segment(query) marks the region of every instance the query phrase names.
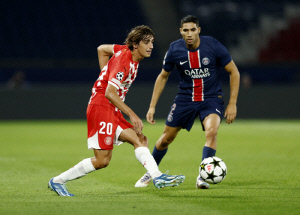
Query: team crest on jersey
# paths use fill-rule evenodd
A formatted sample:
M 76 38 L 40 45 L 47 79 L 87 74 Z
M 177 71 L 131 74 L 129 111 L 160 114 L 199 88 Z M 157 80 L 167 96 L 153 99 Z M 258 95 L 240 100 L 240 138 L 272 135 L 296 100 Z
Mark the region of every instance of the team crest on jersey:
M 202 59 L 202 64 L 207 65 L 210 63 L 210 60 L 206 57 Z
M 107 145 L 111 145 L 112 143 L 112 138 L 111 137 L 107 137 L 104 139 L 104 143 Z
M 124 73 L 122 72 L 118 72 L 116 76 L 116 78 L 120 81 L 123 79 L 124 75 Z

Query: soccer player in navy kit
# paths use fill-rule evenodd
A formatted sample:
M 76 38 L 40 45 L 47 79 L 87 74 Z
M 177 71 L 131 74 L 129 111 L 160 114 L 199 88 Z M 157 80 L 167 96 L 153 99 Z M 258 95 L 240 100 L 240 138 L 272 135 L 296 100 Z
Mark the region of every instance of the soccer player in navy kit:
M 239 72 L 230 55 L 226 48 L 214 38 L 207 36 L 198 36 L 201 30 L 198 19 L 194 16 L 188 15 L 181 20 L 181 25 L 180 32 L 183 38 L 173 42 L 165 56 L 163 64 L 163 68 L 156 80 L 150 105 L 147 115 L 147 121 L 152 124 L 155 124 L 153 117 L 155 113 L 155 107 L 162 92 L 165 86 L 172 69 L 176 66 L 180 74 L 180 79 L 179 90 L 169 113 L 163 133 L 157 142 L 155 146 L 152 154 L 158 165 L 166 153 L 169 145 L 172 143 L 181 129 L 186 129 L 190 131 L 195 119 L 199 116 L 203 129 L 205 132 L 206 142 L 202 154 L 202 160 L 208 157 L 215 156 L 217 147 L 217 132 L 223 116 L 226 117 L 226 123 L 231 124 L 236 117 L 237 110 L 236 106 L 239 88 L 240 76 Z M 221 87 L 221 70 L 223 66 L 230 76 L 230 97 L 228 105 L 224 110 L 223 93 Z M 151 180 L 151 176 L 147 173 L 138 180 L 134 187 L 146 187 Z M 196 181 L 196 187 L 199 189 L 208 189 L 209 185 L 201 179 L 199 174 Z

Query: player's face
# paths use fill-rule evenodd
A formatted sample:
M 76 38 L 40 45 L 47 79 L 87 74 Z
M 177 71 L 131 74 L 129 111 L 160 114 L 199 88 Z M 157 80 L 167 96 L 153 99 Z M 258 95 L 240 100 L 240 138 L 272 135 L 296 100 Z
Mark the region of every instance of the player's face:
M 148 36 L 146 37 L 141 41 L 140 42 L 138 46 L 137 45 L 137 50 L 140 55 L 144 58 L 145 57 L 150 57 L 152 52 L 154 40 L 153 36 Z
M 197 48 L 198 47 L 200 43 L 200 39 L 199 34 L 201 30 L 202 29 L 195 24 L 196 23 L 190 22 L 188 23 L 184 23 L 182 27 L 180 28 L 180 32 L 188 48 L 193 49 Z

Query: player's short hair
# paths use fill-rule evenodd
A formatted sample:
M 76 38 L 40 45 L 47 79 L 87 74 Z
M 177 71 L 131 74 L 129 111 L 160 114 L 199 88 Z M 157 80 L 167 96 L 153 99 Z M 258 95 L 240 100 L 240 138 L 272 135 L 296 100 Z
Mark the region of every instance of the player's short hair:
M 139 44 L 141 40 L 142 41 L 145 40 L 150 36 L 156 37 L 155 36 L 155 35 L 151 28 L 149 26 L 143 25 L 139 25 L 141 26 L 136 26 L 135 28 L 131 29 L 131 30 L 128 34 L 127 38 L 125 39 L 124 44 L 128 45 L 128 47 L 132 52 L 134 48 L 133 45 L 135 44 Z
M 181 19 L 181 23 L 180 21 L 181 27 L 182 27 L 184 23 L 188 23 L 191 22 L 196 24 L 198 28 L 199 26 L 199 21 L 197 17 L 192 15 L 188 15 L 184 17 Z

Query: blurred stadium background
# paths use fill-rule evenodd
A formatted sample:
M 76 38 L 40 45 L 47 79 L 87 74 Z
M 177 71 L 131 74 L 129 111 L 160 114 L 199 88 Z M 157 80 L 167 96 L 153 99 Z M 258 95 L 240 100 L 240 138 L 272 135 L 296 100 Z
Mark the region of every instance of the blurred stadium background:
M 289 119 L 300 118 L 300 102 L 298 97 L 300 92 L 300 0 L 255 0 L 251 1 L 245 0 L 212 0 L 208 1 L 196 0 L 112 0 L 108 1 L 96 0 L 81 1 L 77 0 L 27 0 L 23 1 L 9 0 L 0 0 L 0 119 L 84 119 L 86 108 L 94 81 L 99 77 L 99 68 L 96 48 L 101 44 L 121 44 L 132 27 L 143 24 L 148 25 L 157 33 L 153 55 L 141 62 L 138 76 L 125 101 L 141 118 L 145 117 L 151 97 L 154 82 L 161 69 L 163 57 L 171 42 L 182 37 L 179 33 L 179 22 L 182 17 L 189 14 L 195 15 L 199 18 L 202 29 L 201 35 L 213 36 L 225 45 L 230 52 L 241 73 L 241 85 L 238 103 L 238 118 Z M 159 102 L 156 114 L 156 118 L 166 118 L 177 90 L 178 75 L 173 71 L 168 84 Z M 228 101 L 228 75 L 224 72 L 225 103 Z

